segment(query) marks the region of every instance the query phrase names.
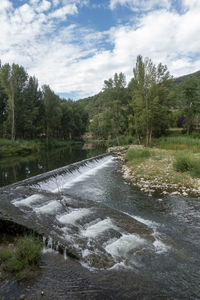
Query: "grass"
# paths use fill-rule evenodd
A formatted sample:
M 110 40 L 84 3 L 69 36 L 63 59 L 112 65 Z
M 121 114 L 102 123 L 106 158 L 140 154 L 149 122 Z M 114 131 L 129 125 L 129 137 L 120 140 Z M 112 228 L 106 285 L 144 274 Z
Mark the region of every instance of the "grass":
M 168 189 L 171 191 L 180 191 L 180 192 L 192 190 L 194 189 L 197 190 L 199 186 L 198 178 L 200 178 L 200 155 L 196 153 L 191 152 L 170 150 L 161 149 L 157 148 L 131 149 L 127 151 L 124 155 L 125 162 L 129 169 L 129 173 L 134 183 L 135 182 L 144 182 L 138 185 L 143 189 L 145 185 L 150 186 L 156 186 L 159 190 L 159 186 L 164 189 Z
M 137 137 L 131 136 L 119 136 L 119 137 L 111 139 L 106 140 L 105 145 L 107 147 L 119 146 L 123 146 L 133 144 L 138 144 L 138 142 L 136 138 Z
M 8 260 L 12 257 L 12 252 L 9 248 L 5 247 L 6 248 L 1 248 L 0 251 L 0 263 L 2 263 Z
M 188 150 L 194 153 L 196 153 L 200 152 L 200 139 L 188 136 L 173 136 L 169 137 L 163 137 L 158 139 L 154 139 L 152 143 L 152 146 L 156 146 L 158 148 L 169 150 L 177 150 L 175 151 L 182 150 Z
M 40 150 L 40 146 L 39 142 L 35 141 L 31 141 L 19 140 L 13 141 L 5 139 L 0 139 L 0 158 L 4 157 L 17 156 L 17 155 L 24 156 L 28 155 L 33 152 L 37 152 Z
M 5 279 L 5 274 L 9 275 L 10 274 L 14 274 L 18 280 L 19 279 L 25 278 L 34 272 L 37 268 L 39 263 L 42 246 L 41 241 L 37 238 L 33 236 L 27 236 L 20 238 L 12 248 L 6 247 L 0 248 L 0 260 L 2 268 L 4 272 L 4 277 Z
M 176 172 L 189 172 L 189 174 L 193 177 L 200 177 L 200 158 L 195 157 L 190 153 L 183 151 L 177 151 L 174 156 L 175 158 L 173 166 Z
M 149 158 L 150 158 L 150 157 L 153 153 L 153 152 L 147 149 L 132 149 L 128 150 L 128 151 L 125 156 L 125 160 L 130 164 L 141 162 Z
M 18 156 L 22 157 L 27 156 L 33 153 L 38 152 L 43 149 L 43 150 L 47 148 L 46 141 L 47 140 L 19 140 L 13 141 L 6 139 L 0 139 L 0 159 L 3 158 L 18 157 Z M 83 142 L 79 141 L 73 141 L 55 140 L 51 140 L 49 144 L 49 148 L 63 148 L 70 147 L 73 145 L 79 145 Z

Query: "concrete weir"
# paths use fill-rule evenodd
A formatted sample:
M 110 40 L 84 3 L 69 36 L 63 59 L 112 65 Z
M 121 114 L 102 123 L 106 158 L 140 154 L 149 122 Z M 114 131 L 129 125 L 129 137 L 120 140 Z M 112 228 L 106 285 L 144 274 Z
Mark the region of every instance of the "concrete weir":
M 65 256 L 69 255 L 79 260 L 85 266 L 91 269 L 107 269 L 112 268 L 117 264 L 134 265 L 134 257 L 144 251 L 152 251 L 155 241 L 152 229 L 146 225 L 128 215 L 97 202 L 86 199 L 82 197 L 75 197 L 68 194 L 68 189 L 73 187 L 78 190 L 79 184 L 88 181 L 104 168 L 109 168 L 110 165 L 115 163 L 111 155 L 102 155 L 89 159 L 33 177 L 0 189 L 0 210 L 1 214 L 6 215 L 15 223 L 35 232 L 42 236 L 46 247 L 51 247 L 64 250 Z

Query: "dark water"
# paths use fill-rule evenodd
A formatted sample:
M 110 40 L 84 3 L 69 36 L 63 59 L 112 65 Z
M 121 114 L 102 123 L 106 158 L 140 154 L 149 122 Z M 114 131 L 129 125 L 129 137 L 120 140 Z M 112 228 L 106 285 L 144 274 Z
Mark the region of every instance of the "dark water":
M 134 247 L 129 240 L 121 239 L 132 234 L 124 232 L 113 241 L 109 240 L 101 246 L 117 245 L 109 248 L 112 255 L 116 253 L 124 259 L 125 264 L 110 269 L 98 270 L 91 272 L 77 264 L 73 270 L 73 262 L 58 259 L 54 260 L 57 269 L 57 273 L 48 269 L 48 276 L 33 284 L 34 289 L 46 288 L 48 292 L 55 292 L 52 286 L 56 285 L 58 295 L 57 299 L 119 299 L 158 300 L 162 299 L 169 300 L 195 300 L 200 299 L 200 205 L 199 199 L 177 196 L 169 196 L 150 197 L 133 188 L 126 183 L 122 176 L 120 163 L 113 160 L 106 164 L 94 164 L 92 168 L 84 168 L 71 174 L 68 178 L 68 184 L 64 187 L 59 180 L 65 180 L 65 176 L 58 179 L 62 193 L 68 197 L 72 196 L 71 201 L 85 206 L 88 200 L 91 204 L 86 208 L 96 212 L 92 215 L 97 221 L 91 225 L 90 220 L 85 217 L 84 221 L 88 226 L 80 222 L 76 224 L 77 244 L 83 237 L 82 232 L 86 233 L 88 229 L 98 222 L 99 207 L 104 212 L 105 218 L 109 217 L 112 221 L 116 219 L 117 211 L 121 217 L 117 228 L 127 223 L 127 214 L 151 230 L 154 243 L 149 247 L 145 242 L 137 253 L 133 251 Z M 104 230 L 100 240 L 99 235 L 100 227 L 93 231 L 91 239 L 84 239 L 90 244 L 95 241 L 97 247 L 109 232 Z M 41 224 L 47 217 L 48 213 L 44 206 L 36 203 L 34 208 L 36 212 L 43 211 L 39 215 Z M 51 183 L 42 181 L 37 193 L 44 188 L 50 193 L 54 188 Z M 76 287 L 76 291 L 73 295 L 67 287 L 71 279 L 73 281 L 71 291 Z M 32 208 L 28 207 L 26 211 L 32 214 Z M 73 211 L 78 212 L 78 208 L 74 206 Z M 134 233 L 134 225 L 130 224 Z M 140 238 L 143 233 L 141 226 Z M 80 295 L 81 290 L 85 295 Z M 99 253 L 98 247 L 95 252 Z M 51 215 L 52 221 L 54 215 Z M 9 295 L 5 293 L 1 295 Z
M 59 149 L 48 151 L 42 151 L 39 153 L 33 154 L 27 157 L 22 157 L 12 158 L 0 159 L 0 187 L 37 175 L 75 162 L 80 161 L 84 159 L 98 155 L 105 152 L 105 148 L 102 148 L 90 150 L 83 150 L 81 146 L 76 146 L 63 149 Z

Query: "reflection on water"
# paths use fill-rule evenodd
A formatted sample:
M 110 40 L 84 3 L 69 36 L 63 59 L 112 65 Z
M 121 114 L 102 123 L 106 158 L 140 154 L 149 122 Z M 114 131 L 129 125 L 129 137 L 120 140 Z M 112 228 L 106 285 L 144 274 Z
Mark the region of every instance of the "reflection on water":
M 8 158 L 0 160 L 0 186 L 4 186 L 39 174 L 70 164 L 87 158 L 101 154 L 105 152 L 105 148 L 94 149 L 90 150 L 83 150 L 80 145 L 75 147 L 65 148 L 48 151 L 42 151 L 27 157 Z

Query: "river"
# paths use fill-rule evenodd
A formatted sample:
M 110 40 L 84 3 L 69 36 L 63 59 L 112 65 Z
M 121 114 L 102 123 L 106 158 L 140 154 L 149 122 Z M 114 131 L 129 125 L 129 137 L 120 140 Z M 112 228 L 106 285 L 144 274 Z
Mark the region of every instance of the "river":
M 68 242 L 76 245 L 75 250 L 80 250 L 82 262 L 78 274 L 86 277 L 88 281 L 95 280 L 93 295 L 90 288 L 81 296 L 77 292 L 71 296 L 64 291 L 63 283 L 57 286 L 66 296 L 56 298 L 58 299 L 140 299 L 195 300 L 200 298 L 200 276 L 199 257 L 200 241 L 199 237 L 200 223 L 200 203 L 198 199 L 187 197 L 166 195 L 149 197 L 131 186 L 123 179 L 121 171 L 121 163 L 109 156 L 79 167 L 78 172 L 74 171 L 61 177 L 56 177 L 63 195 L 66 195 L 66 202 L 69 206 L 65 212 L 56 204 L 54 198 L 49 202 L 39 203 L 40 199 L 27 198 L 20 200 L 16 195 L 11 202 L 32 218 L 33 212 L 39 226 L 45 223 L 46 227 L 56 219 L 52 228 L 67 233 Z M 37 195 L 43 191 L 57 193 L 52 180 L 37 182 Z M 59 272 L 59 278 L 64 278 L 67 271 L 67 262 L 69 267 L 72 263 L 69 258 L 66 263 L 66 269 L 63 265 Z M 99 266 L 96 262 L 101 260 L 101 255 L 107 256 Z M 80 283 L 78 291 L 83 290 Z M 107 268 L 105 267 L 108 260 L 110 260 Z M 50 213 L 51 219 L 46 218 Z M 58 259 L 53 262 L 58 264 Z M 111 267 L 110 261 L 114 262 Z

